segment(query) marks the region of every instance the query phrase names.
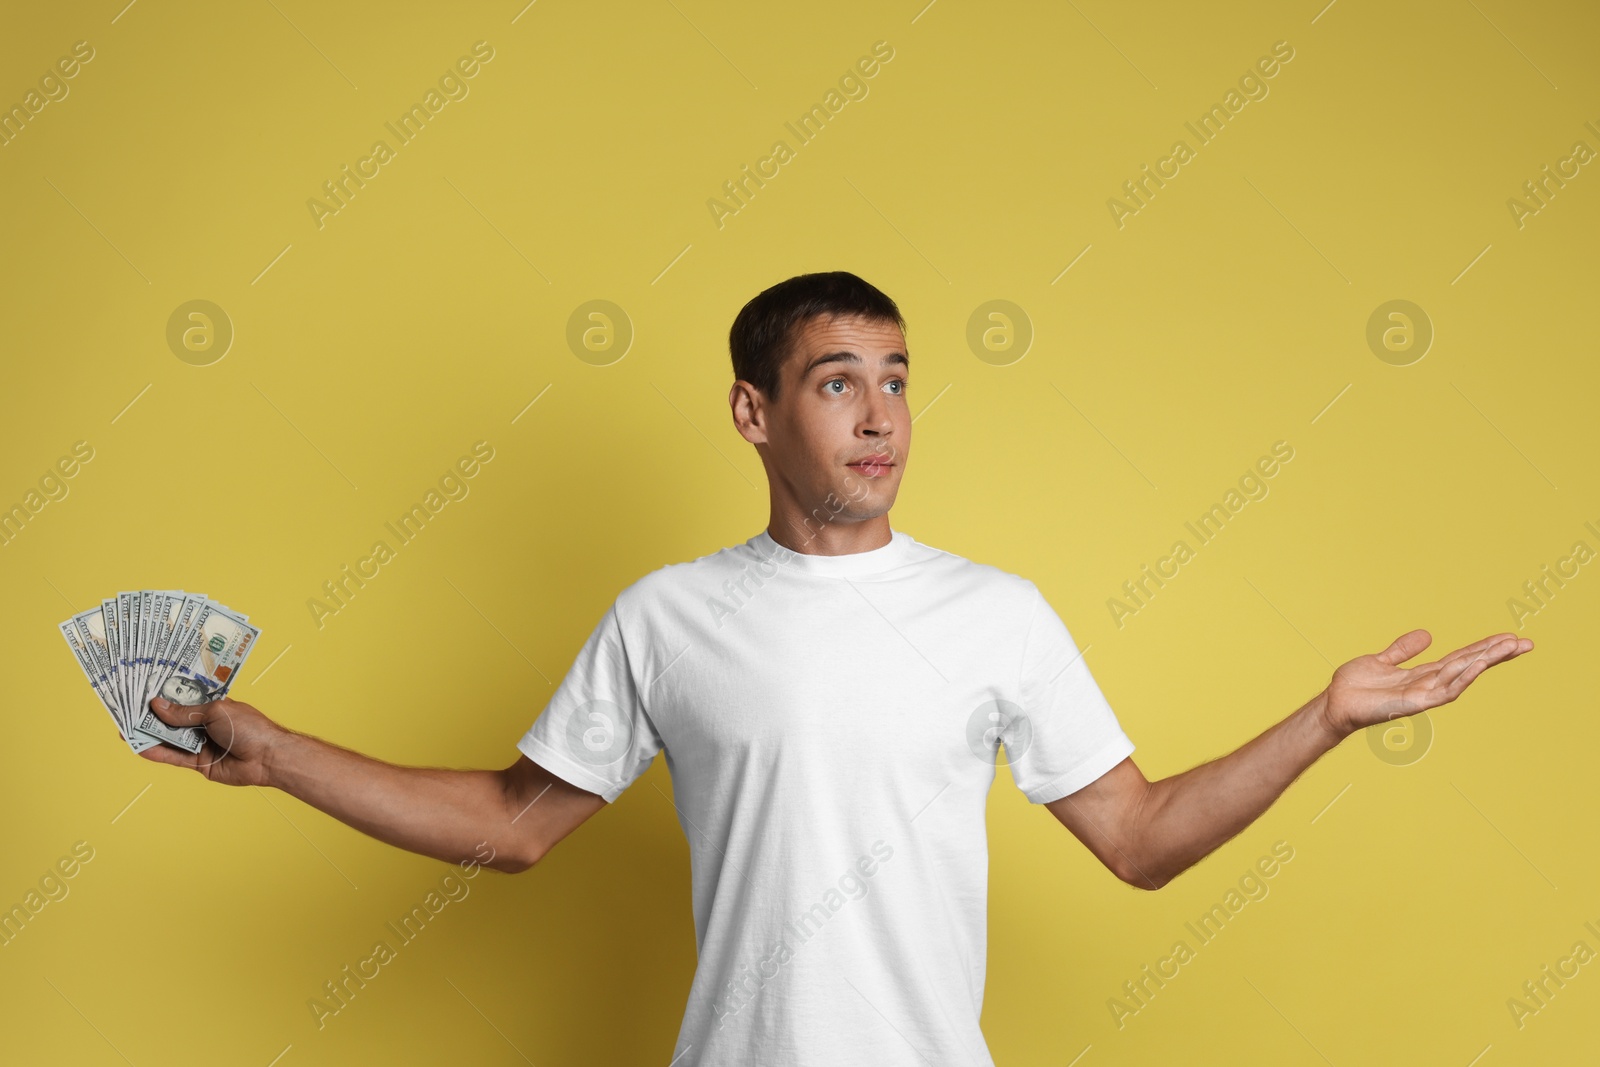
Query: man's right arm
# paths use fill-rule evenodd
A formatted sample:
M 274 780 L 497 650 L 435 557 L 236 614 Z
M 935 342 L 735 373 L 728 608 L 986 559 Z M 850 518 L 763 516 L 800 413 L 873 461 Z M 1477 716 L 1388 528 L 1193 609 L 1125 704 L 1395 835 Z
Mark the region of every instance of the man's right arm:
M 606 804 L 603 797 L 565 782 L 524 756 L 503 771 L 400 767 L 277 725 L 252 706 L 228 699 L 188 708 L 156 699 L 150 707 L 169 726 L 203 725 L 210 740 L 201 752 L 193 755 L 168 746 L 155 746 L 140 754 L 155 761 L 192 768 L 211 780 L 227 784 L 273 786 L 375 838 L 404 849 L 449 862 L 482 861 L 479 849 L 487 841 L 495 857 L 483 865 L 507 872 L 523 871 L 537 863 L 552 847 Z

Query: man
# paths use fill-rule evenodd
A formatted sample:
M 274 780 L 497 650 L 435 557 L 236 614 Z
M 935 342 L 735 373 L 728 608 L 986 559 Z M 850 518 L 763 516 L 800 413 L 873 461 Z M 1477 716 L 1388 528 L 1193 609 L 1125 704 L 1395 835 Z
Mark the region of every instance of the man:
M 1533 648 L 1510 633 L 1481 639 L 1433 663 L 1401 668 L 1431 642 L 1421 629 L 1339 667 L 1326 688 L 1284 720 L 1230 755 L 1154 783 L 1143 777 L 1125 735 L 1062 622 L 1031 581 L 922 544 L 887 521 L 908 461 L 912 424 L 903 318 L 893 300 L 849 272 L 800 275 L 766 290 L 743 307 L 731 330 L 733 422 L 766 467 L 771 507 L 767 528 L 744 543 L 648 574 L 618 594 L 504 771 L 396 767 L 277 726 L 252 707 L 228 699 L 189 709 L 155 704 L 170 724 L 203 723 L 212 741 L 199 756 L 161 747 L 143 754 L 231 784 L 275 785 L 375 838 L 446 861 L 463 861 L 487 840 L 500 870 L 526 870 L 665 754 L 690 855 L 698 963 L 672 1062 L 679 1067 L 992 1064 L 979 1024 L 986 964 L 986 801 L 1001 740 L 1015 782 L 1030 801 L 1044 805 L 1123 882 L 1156 890 L 1249 825 L 1312 762 L 1357 729 L 1453 701 L 1484 669 Z

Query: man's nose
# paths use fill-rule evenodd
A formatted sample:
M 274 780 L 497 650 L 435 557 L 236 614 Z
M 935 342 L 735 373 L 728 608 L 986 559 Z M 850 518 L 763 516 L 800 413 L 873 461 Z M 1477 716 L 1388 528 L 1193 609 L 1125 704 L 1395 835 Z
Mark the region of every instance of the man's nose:
M 863 420 L 863 427 L 868 433 L 887 434 L 892 431 L 893 426 L 887 402 L 880 394 L 875 398 L 868 401 L 868 408 Z

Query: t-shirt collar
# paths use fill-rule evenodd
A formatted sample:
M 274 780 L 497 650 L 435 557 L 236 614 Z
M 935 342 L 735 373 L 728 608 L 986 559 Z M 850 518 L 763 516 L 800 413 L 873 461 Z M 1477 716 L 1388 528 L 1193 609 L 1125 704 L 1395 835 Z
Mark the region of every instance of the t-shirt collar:
M 860 552 L 835 555 L 823 555 L 798 552 L 777 544 L 766 528 L 747 542 L 761 560 L 770 560 L 789 571 L 827 577 L 858 577 L 887 571 L 908 561 L 916 542 L 910 535 L 898 530 L 891 530 L 891 540 L 883 546 Z

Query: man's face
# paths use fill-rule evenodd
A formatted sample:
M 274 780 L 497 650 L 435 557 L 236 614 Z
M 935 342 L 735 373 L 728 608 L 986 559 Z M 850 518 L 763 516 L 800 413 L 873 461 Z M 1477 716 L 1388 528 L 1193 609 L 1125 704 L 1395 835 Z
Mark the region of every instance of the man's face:
M 777 401 L 764 398 L 745 435 L 757 445 L 776 493 L 790 501 L 812 526 L 819 522 L 858 522 L 886 514 L 893 505 L 909 454 L 911 420 L 907 397 L 909 367 L 904 334 L 893 321 L 819 317 L 809 320 L 798 332 L 781 368 Z M 882 458 L 882 464 L 861 463 L 872 455 Z
M 162 696 L 173 703 L 183 705 L 197 705 L 204 702 L 204 694 L 198 686 L 191 680 L 179 677 L 174 677 L 167 680 L 162 687 Z

